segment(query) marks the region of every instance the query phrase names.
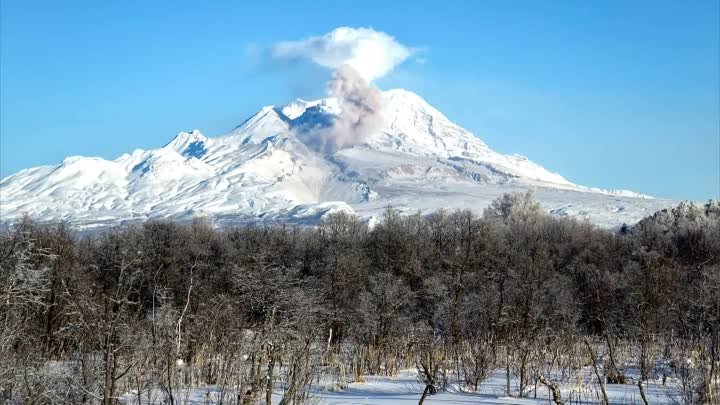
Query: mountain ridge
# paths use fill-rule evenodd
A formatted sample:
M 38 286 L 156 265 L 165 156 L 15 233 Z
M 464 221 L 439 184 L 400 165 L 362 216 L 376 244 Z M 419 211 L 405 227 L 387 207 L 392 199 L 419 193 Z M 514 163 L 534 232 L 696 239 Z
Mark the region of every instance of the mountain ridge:
M 41 220 L 64 220 L 83 228 L 154 218 L 183 219 L 204 216 L 217 219 L 219 224 L 284 221 L 308 224 L 317 223 L 326 214 L 340 210 L 355 213 L 368 220 L 380 215 L 385 206 L 391 205 L 407 212 L 418 211 L 425 212 L 440 208 L 467 208 L 480 211 L 491 201 L 504 193 L 531 189 L 550 214 L 586 219 L 603 227 L 615 227 L 625 223 L 633 223 L 656 210 L 668 207 L 672 202 L 625 190 L 611 191 L 577 185 L 520 155 L 503 155 L 494 151 L 479 138 L 457 125 L 415 93 L 400 88 L 382 92 L 382 127 L 363 138 L 357 144 L 328 153 L 314 148 L 312 137 L 343 114 L 341 105 L 333 98 L 309 101 L 298 99 L 281 106 L 265 106 L 228 133 L 218 137 L 207 137 L 198 130 L 182 131 L 161 148 L 126 153 L 113 160 L 73 156 L 57 164 L 26 169 L 0 180 L 0 216 L 6 221 L 28 214 Z

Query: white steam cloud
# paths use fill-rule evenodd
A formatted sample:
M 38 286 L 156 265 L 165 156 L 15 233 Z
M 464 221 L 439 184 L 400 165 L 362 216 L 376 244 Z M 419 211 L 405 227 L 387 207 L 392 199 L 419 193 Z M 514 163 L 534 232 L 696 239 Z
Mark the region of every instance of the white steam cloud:
M 411 49 L 401 44 L 388 34 L 368 28 L 339 27 L 324 35 L 310 37 L 302 40 L 281 42 L 274 45 L 271 49 L 271 55 L 274 59 L 285 60 L 307 59 L 319 65 L 332 69 L 337 69 L 347 64 L 353 69 L 368 83 L 391 72 L 395 67 L 403 62 L 413 53 Z

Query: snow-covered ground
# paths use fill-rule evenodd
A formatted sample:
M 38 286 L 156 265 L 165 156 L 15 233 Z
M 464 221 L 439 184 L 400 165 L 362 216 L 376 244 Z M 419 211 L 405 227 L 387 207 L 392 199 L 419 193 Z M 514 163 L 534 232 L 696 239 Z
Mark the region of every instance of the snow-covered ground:
M 331 390 L 314 386 L 310 402 L 319 405 L 414 405 L 418 403 L 425 386 L 417 381 L 415 370 L 405 370 L 395 377 L 367 376 L 365 382 L 350 384 L 345 390 Z M 553 404 L 547 389 L 541 385 L 537 385 L 537 392 L 533 389 L 526 398 L 509 397 L 505 395 L 505 375 L 498 371 L 482 384 L 479 392 L 461 392 L 456 385 L 451 387 L 446 391 L 426 398 L 425 405 L 464 405 L 477 404 L 500 405 L 512 405 Z M 562 387 L 563 400 L 568 404 L 599 404 L 597 386 L 591 383 L 591 370 L 586 368 L 584 385 L 566 384 Z M 606 388 L 610 405 L 642 405 L 638 388 L 635 384 L 607 384 Z M 220 398 L 217 387 L 213 386 L 180 393 L 179 404 L 219 404 Z M 650 381 L 645 390 L 649 404 L 671 404 L 677 394 L 671 387 L 672 381 L 664 388 L 659 381 Z M 125 404 L 137 403 L 135 393 L 127 393 L 121 398 Z M 273 397 L 273 404 L 279 404 L 282 398 L 282 389 L 278 386 Z M 512 391 L 517 392 L 517 381 L 512 379 Z M 161 403 L 161 397 L 154 397 L 155 403 Z
M 25 169 L 0 181 L 0 219 L 7 221 L 29 214 L 39 220 L 63 220 L 84 229 L 156 218 L 187 220 L 196 217 L 207 217 L 222 225 L 251 222 L 272 223 L 277 222 L 316 223 L 329 213 L 341 210 L 356 213 L 369 222 L 377 219 L 388 205 L 407 212 L 468 208 L 480 213 L 492 201 L 504 193 L 532 189 L 544 208 L 553 215 L 586 219 L 603 227 L 611 228 L 630 223 L 676 203 L 625 190 L 609 191 L 577 185 L 520 155 L 503 155 L 492 150 L 480 139 L 452 122 L 417 95 L 405 90 L 396 89 L 382 93 L 382 126 L 352 146 L 329 153 L 316 150 L 307 140 L 308 132 L 333 121 L 339 112 L 331 99 L 312 101 L 297 100 L 282 107 L 266 106 L 225 136 L 209 138 L 197 131 L 182 132 L 164 147 L 152 150 L 136 150 L 113 160 L 89 157 L 68 157 L 61 164 Z

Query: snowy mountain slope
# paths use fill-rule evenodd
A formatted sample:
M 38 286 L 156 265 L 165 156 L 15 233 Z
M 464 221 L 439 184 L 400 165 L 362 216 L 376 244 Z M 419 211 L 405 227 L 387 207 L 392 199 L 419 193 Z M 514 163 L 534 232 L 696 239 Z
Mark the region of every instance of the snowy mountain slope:
M 579 186 L 521 156 L 497 154 L 477 137 L 453 123 L 416 94 L 398 89 L 382 93 L 382 128 L 366 137 L 360 144 L 328 154 L 313 147 L 309 137 L 316 136 L 316 129 L 330 126 L 342 111 L 336 100 L 296 101 L 281 107 L 266 106 L 225 136 L 209 138 L 196 131 L 182 132 L 162 148 L 125 154 L 112 161 L 88 157 L 70 157 L 57 165 L 25 169 L 0 181 L 0 215 L 3 221 L 10 221 L 26 213 L 41 220 L 65 220 L 80 227 L 89 228 L 152 218 L 188 219 L 199 216 L 210 217 L 220 224 L 287 221 L 301 223 L 315 223 L 326 214 L 339 210 L 354 212 L 367 219 L 377 217 L 388 204 L 405 211 L 468 208 L 479 212 L 501 193 L 531 189 L 551 214 L 584 218 L 607 228 L 634 222 L 673 203 L 626 191 L 614 192 Z

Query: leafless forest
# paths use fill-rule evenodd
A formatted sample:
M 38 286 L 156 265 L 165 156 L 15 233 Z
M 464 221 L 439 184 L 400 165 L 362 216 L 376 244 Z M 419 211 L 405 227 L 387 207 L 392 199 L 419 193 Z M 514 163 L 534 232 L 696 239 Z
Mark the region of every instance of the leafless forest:
M 596 382 L 590 388 L 598 403 L 607 403 L 607 384 L 637 384 L 645 404 L 644 382 L 650 379 L 673 385 L 680 396 L 672 400 L 686 404 L 719 404 L 720 396 L 720 203 L 701 205 L 686 204 L 648 217 L 636 225 L 612 233 L 585 223 L 546 216 L 529 194 L 505 195 L 478 217 L 469 212 L 439 212 L 429 215 L 402 215 L 389 208 L 380 224 L 371 229 L 354 217 L 337 213 L 315 228 L 249 226 L 218 231 L 201 220 L 191 224 L 152 222 L 83 235 L 61 224 L 39 224 L 25 218 L 0 235 L 0 404 L 117 404 L 123 394 L 125 402 L 183 404 L 191 389 L 211 385 L 218 388 L 214 403 L 244 405 L 278 402 L 277 386 L 282 387 L 281 404 L 310 404 L 313 385 L 323 383 L 340 389 L 369 375 L 392 375 L 404 369 L 416 369 L 425 390 L 418 393 L 420 403 L 453 383 L 474 392 L 498 369 L 507 376 L 507 396 L 533 396 L 538 386 L 549 388 L 557 405 L 567 402 L 558 386 L 580 379 L 580 369 L 591 369 Z

